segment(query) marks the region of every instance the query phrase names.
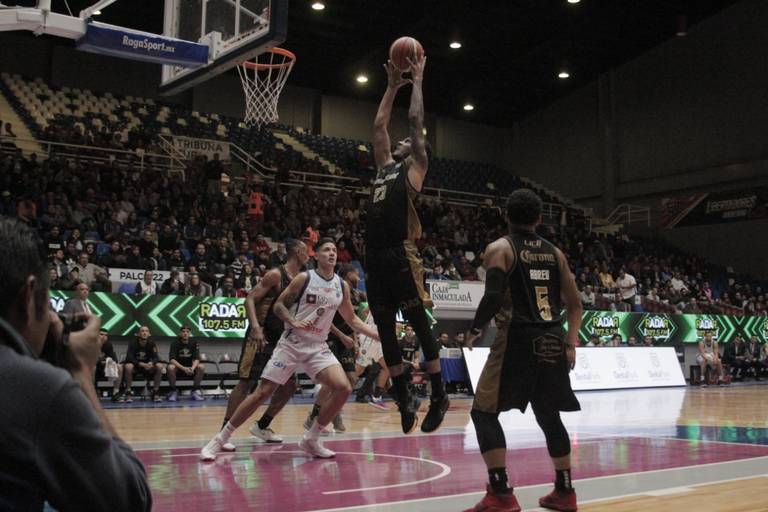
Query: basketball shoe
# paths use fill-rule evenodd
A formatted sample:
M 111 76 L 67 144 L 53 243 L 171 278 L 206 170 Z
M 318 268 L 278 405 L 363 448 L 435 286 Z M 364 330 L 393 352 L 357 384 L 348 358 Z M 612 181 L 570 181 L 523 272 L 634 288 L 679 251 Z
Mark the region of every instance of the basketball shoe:
M 419 422 L 417 414 L 420 406 L 420 401 L 414 396 L 409 396 L 405 403 L 398 402 L 398 406 L 401 418 L 401 423 L 402 429 L 405 434 L 411 434 L 417 427 Z
M 224 444 L 217 433 L 200 452 L 200 460 L 206 462 L 210 462 L 215 460 L 217 455 L 223 450 L 223 446 Z
M 430 400 L 430 404 L 428 412 L 423 421 L 421 428 L 422 432 L 428 433 L 437 430 L 443 422 L 446 413 L 450 405 L 450 401 L 446 395 L 441 398 L 433 398 Z
M 259 428 L 258 423 L 254 423 L 249 430 L 252 435 L 258 438 L 267 443 L 282 443 L 284 439 L 269 428 L 263 429 Z
M 331 458 L 335 457 L 336 453 L 324 447 L 322 443 L 319 439 L 312 439 L 304 436 L 299 443 L 299 448 L 303 451 L 317 458 Z
M 554 489 L 551 493 L 539 499 L 539 504 L 541 507 L 562 512 L 573 512 L 577 511 L 577 503 L 576 494 L 574 490 L 566 491 Z
M 494 493 L 490 485 L 487 485 L 487 492 L 483 499 L 472 508 L 463 512 L 520 512 L 521 508 L 513 492 L 502 494 L 498 494 Z

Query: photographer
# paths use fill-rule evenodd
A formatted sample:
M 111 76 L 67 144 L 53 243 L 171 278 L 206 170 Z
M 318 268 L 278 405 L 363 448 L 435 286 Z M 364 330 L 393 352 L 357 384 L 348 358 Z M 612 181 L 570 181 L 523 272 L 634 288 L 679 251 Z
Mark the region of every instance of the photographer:
M 44 248 L 32 230 L 15 220 L 0 219 L 0 292 L 0 409 L 3 413 L 0 417 L 0 448 L 4 456 L 0 460 L 0 510 L 42 510 L 45 501 L 58 511 L 85 510 L 139 511 L 151 509 L 151 497 L 144 468 L 130 447 L 120 439 L 101 408 L 93 386 L 94 372 L 100 349 L 98 341 L 99 319 L 92 316 L 83 317 L 87 322 L 83 330 L 65 335 L 60 319 L 50 310 L 46 266 L 41 254 Z M 62 369 L 38 359 L 48 336 L 54 341 Z

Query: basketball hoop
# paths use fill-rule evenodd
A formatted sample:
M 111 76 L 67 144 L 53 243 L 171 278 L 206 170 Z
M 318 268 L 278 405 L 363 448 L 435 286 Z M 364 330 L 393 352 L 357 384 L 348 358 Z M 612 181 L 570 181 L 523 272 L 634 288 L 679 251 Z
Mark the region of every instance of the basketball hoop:
M 245 94 L 246 106 L 244 121 L 247 126 L 261 126 L 278 121 L 278 113 L 277 106 L 279 97 L 296 60 L 294 53 L 278 47 L 274 47 L 257 56 L 254 61 L 245 61 L 238 65 L 238 70 Z

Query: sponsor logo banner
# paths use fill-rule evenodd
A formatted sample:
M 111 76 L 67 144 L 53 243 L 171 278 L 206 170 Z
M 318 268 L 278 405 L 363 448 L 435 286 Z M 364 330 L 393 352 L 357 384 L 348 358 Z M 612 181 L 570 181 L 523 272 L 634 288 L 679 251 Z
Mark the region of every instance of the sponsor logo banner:
M 107 330 L 111 336 L 133 336 L 141 325 L 148 325 L 153 336 L 168 337 L 177 337 L 182 325 L 190 326 L 192 337 L 231 338 L 240 338 L 244 337 L 247 320 L 243 298 L 148 295 L 117 294 L 98 292 L 94 292 L 89 295 L 88 302 L 90 309 L 101 318 L 103 328 Z M 51 290 L 50 295 L 51 306 L 58 312 L 62 309 L 66 300 L 75 296 L 75 292 L 55 291 Z
M 685 381 L 674 347 L 608 347 L 596 348 L 576 347 L 576 366 L 570 373 L 571 386 L 575 391 L 584 390 L 642 388 L 677 386 L 685 386 Z M 478 347 L 471 351 L 464 349 L 464 355 L 473 389 L 475 389 L 490 350 L 485 347 Z
M 435 306 L 435 310 L 445 309 L 462 310 L 474 310 L 478 307 L 484 291 L 484 283 L 457 281 L 439 281 L 427 280 L 427 287 L 431 298 Z
M 662 204 L 664 212 L 662 223 L 667 227 L 701 225 L 739 221 L 762 219 L 768 217 L 768 187 L 759 187 L 748 190 L 723 191 L 694 196 L 679 197 L 663 199 Z
M 186 67 L 198 67 L 208 63 L 208 46 L 196 43 L 124 28 L 98 22 L 89 22 L 85 34 L 76 43 L 79 50 L 133 60 Z

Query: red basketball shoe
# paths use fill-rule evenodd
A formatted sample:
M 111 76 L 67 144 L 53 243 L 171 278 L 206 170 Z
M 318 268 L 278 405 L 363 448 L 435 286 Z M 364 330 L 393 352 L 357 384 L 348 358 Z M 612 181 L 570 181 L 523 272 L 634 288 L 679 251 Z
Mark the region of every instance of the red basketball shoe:
M 483 499 L 472 508 L 464 511 L 465 512 L 520 512 L 521 508 L 515 496 L 512 492 L 505 494 L 497 494 L 493 493 L 491 486 L 487 484 L 487 492 Z
M 549 494 L 539 499 L 539 503 L 540 507 L 563 512 L 577 512 L 577 500 L 575 491 L 563 491 L 555 489 Z

